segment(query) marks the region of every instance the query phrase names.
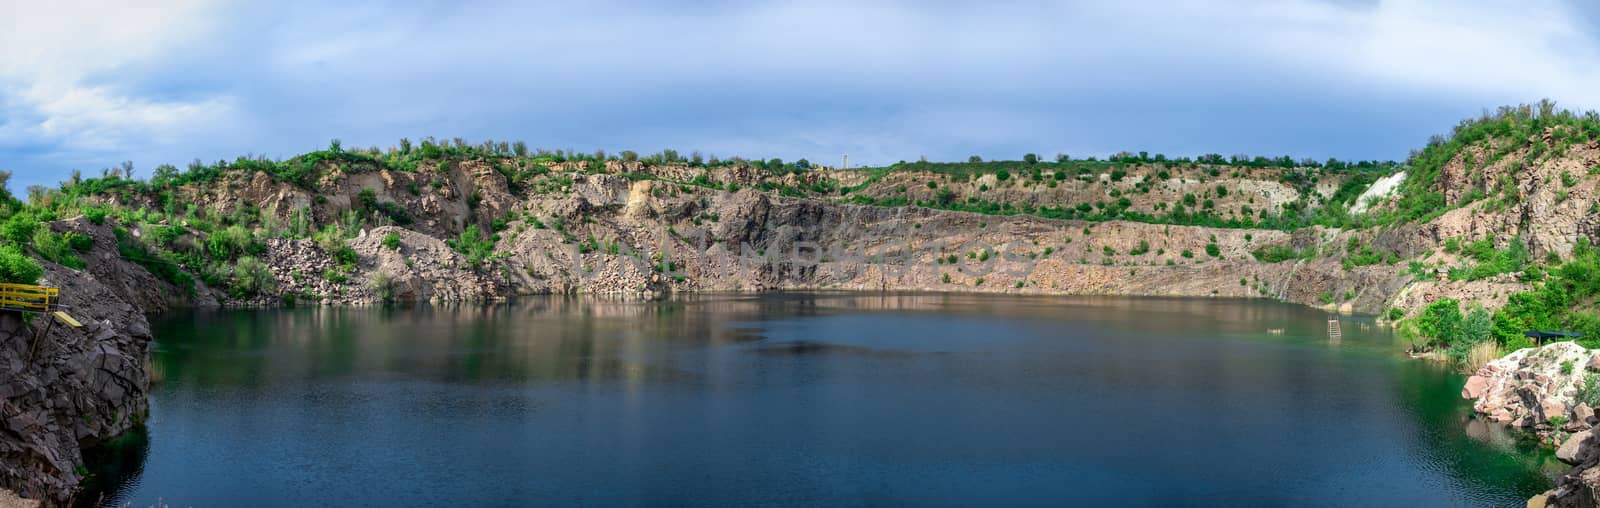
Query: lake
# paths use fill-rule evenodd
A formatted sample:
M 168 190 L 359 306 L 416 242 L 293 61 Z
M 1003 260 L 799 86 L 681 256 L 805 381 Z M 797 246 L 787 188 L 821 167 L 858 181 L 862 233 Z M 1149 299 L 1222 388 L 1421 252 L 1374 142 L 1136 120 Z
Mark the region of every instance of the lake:
M 1519 506 L 1565 467 L 1515 433 L 1470 419 L 1460 374 L 1400 355 L 1403 344 L 1369 318 L 1342 317 L 1344 339 L 1330 342 L 1321 310 L 1262 300 L 1061 297 L 989 295 L 808 293 L 685 296 L 649 302 L 577 297 L 537 297 L 503 305 L 192 312 L 154 317 L 152 408 L 145 429 L 92 452 L 89 498 L 109 505 L 238 506 L 827 505 L 1074 505 Z

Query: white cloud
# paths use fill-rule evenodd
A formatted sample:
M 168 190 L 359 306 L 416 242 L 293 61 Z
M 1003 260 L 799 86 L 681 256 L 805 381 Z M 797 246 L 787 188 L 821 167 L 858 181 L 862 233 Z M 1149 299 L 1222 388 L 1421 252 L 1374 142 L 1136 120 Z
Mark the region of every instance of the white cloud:
M 226 3 L 186 0 L 151 9 L 142 3 L 19 4 L 0 17 L 0 46 L 24 49 L 0 56 L 0 159 L 15 159 L 16 146 L 48 147 L 51 171 L 68 161 L 88 167 L 130 158 L 143 165 L 254 152 L 287 156 L 341 137 L 350 145 L 386 145 L 403 136 L 519 138 L 550 147 L 652 150 L 667 146 L 749 156 L 828 159 L 848 151 L 856 162 L 890 162 L 918 157 L 1015 156 L 1020 152 L 1091 154 L 1127 149 L 1186 153 L 1190 150 L 1371 158 L 1394 157 L 1480 108 L 1550 97 L 1570 106 L 1600 107 L 1600 63 L 1592 8 L 1551 0 L 1516 2 L 1246 0 L 1125 2 L 836 0 L 758 2 L 605 0 L 581 2 L 323 2 Z
M 8 49 L 0 63 L 0 146 L 53 145 L 64 151 L 121 155 L 142 144 L 179 142 L 179 133 L 204 129 L 225 119 L 232 103 L 229 97 L 204 97 L 196 99 L 165 99 L 141 96 L 117 79 L 119 73 L 138 65 L 169 57 L 171 52 L 207 34 L 215 6 L 199 0 L 184 0 L 153 4 L 141 2 L 76 1 L 26 2 L 9 6 L 5 16 L 0 16 L 0 46 Z

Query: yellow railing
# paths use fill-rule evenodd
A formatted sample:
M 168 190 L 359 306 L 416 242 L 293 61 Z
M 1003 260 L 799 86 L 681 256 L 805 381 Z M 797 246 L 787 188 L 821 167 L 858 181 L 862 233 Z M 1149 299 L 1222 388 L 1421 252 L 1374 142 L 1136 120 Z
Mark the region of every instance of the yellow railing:
M 18 310 L 36 312 L 47 312 L 54 309 L 59 302 L 59 289 L 33 285 L 0 283 L 0 310 Z

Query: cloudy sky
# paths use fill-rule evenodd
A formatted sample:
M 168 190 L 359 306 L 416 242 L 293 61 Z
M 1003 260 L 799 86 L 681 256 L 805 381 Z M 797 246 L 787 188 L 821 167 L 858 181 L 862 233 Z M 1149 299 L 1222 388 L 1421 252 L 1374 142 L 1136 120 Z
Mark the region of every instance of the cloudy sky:
M 1600 107 L 1600 10 L 1587 0 L 1458 1 L 1378 0 L 1057 1 L 825 0 L 759 2 L 727 0 L 520 2 L 478 1 L 241 2 L 209 0 L 134 2 L 0 0 L 0 154 L 0 168 L 17 172 L 11 188 L 58 181 L 74 167 L 90 173 L 129 159 L 146 174 L 154 165 L 259 154 L 284 158 L 341 139 L 346 146 L 391 146 L 401 137 L 524 140 L 535 147 L 654 151 L 664 148 L 753 157 L 884 163 L 905 159 L 1017 158 L 1024 152 L 1100 155 L 1126 149 L 1187 156 L 1208 152 L 1398 160 L 1433 135 L 1487 107 L 1549 98 L 1582 110 Z

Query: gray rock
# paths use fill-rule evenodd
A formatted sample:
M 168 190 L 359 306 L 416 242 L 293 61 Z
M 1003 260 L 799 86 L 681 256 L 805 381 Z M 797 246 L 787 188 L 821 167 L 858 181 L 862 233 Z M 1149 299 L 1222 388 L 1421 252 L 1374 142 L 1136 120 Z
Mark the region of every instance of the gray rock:
M 143 420 L 147 412 L 148 373 L 145 368 L 151 337 L 143 310 L 126 302 L 125 296 L 147 294 L 151 287 L 111 287 L 149 283 L 148 273 L 136 266 L 94 267 L 82 272 L 47 263 L 45 284 L 60 288 L 63 305 L 84 327 L 75 329 L 59 324 L 49 326 L 51 318 L 39 315 L 26 322 L 18 313 L 0 311 L 0 381 L 0 472 L 0 489 L 10 490 L 27 499 L 44 500 L 48 506 L 64 502 L 76 488 L 79 479 L 74 471 L 83 463 L 80 444 L 115 438 Z M 116 249 L 114 240 L 100 242 L 97 235 L 95 249 Z M 161 307 L 168 301 L 151 297 L 140 303 Z M 36 347 L 31 363 L 28 357 L 29 346 Z M 99 264 L 105 257 L 87 256 Z M 116 257 L 111 263 L 130 265 Z

